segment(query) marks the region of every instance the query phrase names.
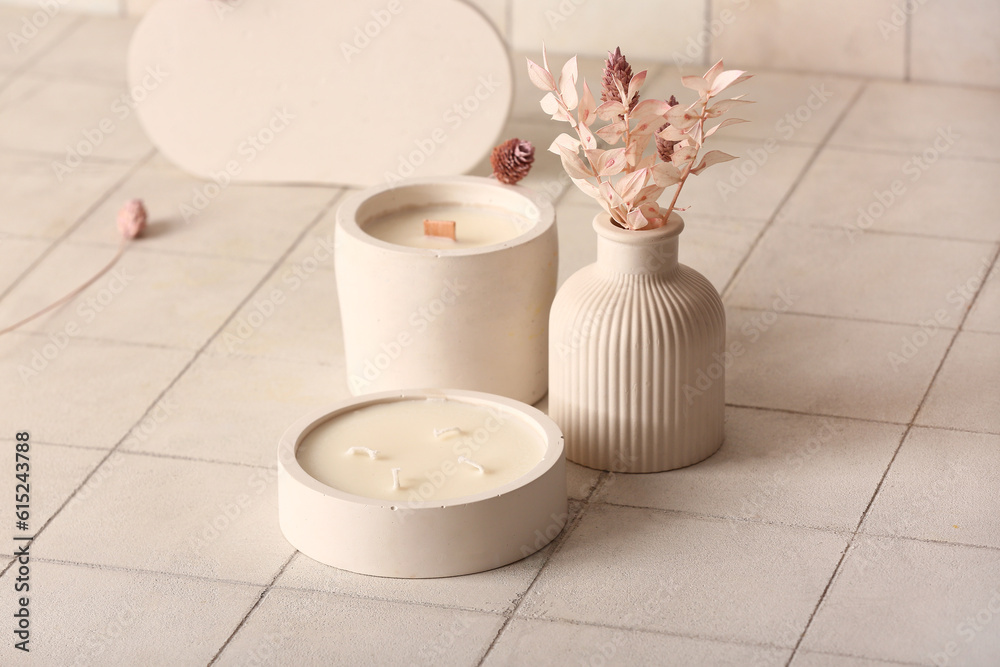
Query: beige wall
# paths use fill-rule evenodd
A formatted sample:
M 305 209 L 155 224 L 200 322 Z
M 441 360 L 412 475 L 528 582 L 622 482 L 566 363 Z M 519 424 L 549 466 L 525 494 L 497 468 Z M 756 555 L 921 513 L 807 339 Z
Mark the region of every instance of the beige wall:
M 552 52 L 601 55 L 608 49 L 621 44 L 629 56 L 686 64 L 706 65 L 723 56 L 731 65 L 745 68 L 824 71 L 892 79 L 947 82 L 1000 88 L 1000 2 L 996 0 L 469 0 L 483 9 L 516 50 L 539 51 L 543 40 Z M 70 11 L 139 15 L 156 0 L 0 0 L 0 3 L 30 6 L 58 3 Z

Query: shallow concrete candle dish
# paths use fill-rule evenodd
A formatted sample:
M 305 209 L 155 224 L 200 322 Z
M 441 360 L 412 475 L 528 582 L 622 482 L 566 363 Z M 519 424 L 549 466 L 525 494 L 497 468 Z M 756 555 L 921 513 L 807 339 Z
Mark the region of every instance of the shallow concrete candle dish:
M 558 241 L 552 204 L 524 186 L 503 185 L 490 178 L 462 176 L 447 178 L 415 179 L 365 190 L 346 199 L 337 212 L 335 264 L 346 355 L 347 382 L 353 395 L 415 387 L 449 387 L 498 394 L 533 404 L 546 394 L 548 369 L 547 346 L 549 310 L 556 291 Z M 435 247 L 422 247 L 423 219 L 446 215 L 456 219 L 457 242 L 437 237 Z M 413 236 L 398 233 L 410 214 Z
M 446 577 L 484 571 L 515 562 L 543 548 L 560 532 L 568 517 L 563 436 L 555 423 L 537 409 L 504 397 L 459 390 L 412 390 L 401 392 L 384 392 L 356 399 L 342 401 L 307 414 L 290 426 L 282 436 L 278 447 L 279 521 L 287 540 L 306 555 L 328 565 L 363 574 L 402 578 Z M 426 400 L 428 412 L 444 407 L 475 408 L 489 415 L 481 428 L 464 427 L 457 433 L 445 423 L 431 434 L 415 433 L 412 447 L 437 447 L 441 454 L 441 475 L 489 475 L 500 471 L 507 446 L 488 455 L 492 437 L 499 425 L 512 424 L 527 438 L 537 438 L 538 459 L 508 482 L 498 475 L 499 485 L 482 484 L 479 491 L 469 495 L 434 499 L 432 477 L 408 479 L 399 474 L 400 440 L 388 442 L 385 451 L 357 445 L 354 439 L 335 442 L 329 453 L 334 465 L 379 465 L 392 473 L 372 497 L 348 492 L 323 483 L 310 474 L 297 455 L 301 445 L 324 424 L 356 414 L 369 407 L 412 403 Z M 438 437 L 442 442 L 429 445 L 418 437 Z M 511 463 L 523 468 L 523 459 Z M 408 422 L 394 424 L 404 430 Z

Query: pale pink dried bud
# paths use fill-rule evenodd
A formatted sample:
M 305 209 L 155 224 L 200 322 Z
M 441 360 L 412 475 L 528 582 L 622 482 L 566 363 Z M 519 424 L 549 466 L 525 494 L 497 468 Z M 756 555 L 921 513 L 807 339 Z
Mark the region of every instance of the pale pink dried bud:
M 614 52 L 609 51 L 603 72 L 601 100 L 605 102 L 611 100 L 618 101 L 624 104 L 617 86 L 616 81 L 627 91 L 633 75 L 631 66 L 621 52 L 620 47 L 616 47 Z M 639 95 L 637 91 L 632 97 L 627 107 L 630 112 L 639 102 Z
M 129 240 L 136 238 L 144 229 L 147 223 L 147 211 L 141 199 L 133 199 L 126 202 L 118 212 L 117 221 L 118 229 L 124 239 Z

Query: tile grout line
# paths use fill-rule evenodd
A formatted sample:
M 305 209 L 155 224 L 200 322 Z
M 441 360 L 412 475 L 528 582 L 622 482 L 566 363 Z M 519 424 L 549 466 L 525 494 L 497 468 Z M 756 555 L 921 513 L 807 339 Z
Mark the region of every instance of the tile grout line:
M 823 603 L 834 581 L 838 577 L 847 554 L 852 547 L 873 506 L 899 452 L 915 425 L 916 420 L 950 354 L 953 347 L 972 308 L 987 283 L 983 280 L 978 286 L 975 294 L 966 308 L 921 398 L 909 422 L 900 438 L 899 442 L 850 538 L 807 622 L 785 666 L 790 666 L 803 641 L 815 617 Z M 995 250 L 990 270 L 995 267 L 1000 252 Z
M 231 633 L 206 665 L 206 667 L 209 667 L 217 661 L 221 655 L 244 626 L 252 614 L 257 610 L 273 587 L 275 582 L 283 573 L 298 553 L 297 549 L 288 558 L 275 574 L 271 581 L 265 586 L 254 603 L 236 626 Z
M 912 27 L 913 11 L 905 11 L 903 43 L 903 70 L 902 83 L 910 83 L 912 80 L 912 65 L 911 61 L 912 55 Z
M 789 651 L 790 647 L 714 635 L 704 635 L 672 631 L 664 631 L 638 626 L 621 626 L 604 623 L 578 620 L 569 618 L 555 617 L 532 617 L 528 620 L 549 623 L 570 625 L 579 627 L 596 628 L 634 633 L 639 633 L 661 637 L 672 637 L 705 641 L 718 643 L 726 645 L 759 648 L 782 651 Z
M 579 511 L 572 521 L 568 523 L 554 541 L 554 546 L 532 579 L 514 604 L 504 616 L 504 620 L 497 632 L 476 664 L 476 667 L 481 667 L 511 623 L 518 610 L 552 559 L 559 551 L 579 525 L 591 506 L 591 502 L 598 495 L 610 474 L 605 471 L 600 473 L 597 480 L 582 503 Z
M 722 298 L 728 298 L 736 282 L 751 256 L 768 230 L 772 228 L 782 209 L 797 189 L 821 153 L 868 86 L 868 82 L 864 81 L 859 87 L 818 144 L 789 187 L 782 197 L 731 275 L 727 283 L 721 292 Z
M 31 543 L 51 524 L 104 464 L 117 453 L 119 448 L 127 439 L 130 433 L 145 419 L 160 401 L 189 369 L 253 296 L 260 289 L 298 245 L 323 218 L 331 208 L 343 195 L 345 191 L 339 191 L 328 202 L 314 217 L 311 223 L 307 224 L 272 267 L 248 292 L 244 298 L 221 324 L 214 334 L 208 337 L 200 349 L 194 352 L 188 361 L 156 397 L 116 444 L 108 450 L 106 455 L 99 461 L 35 533 Z M 0 579 L 4 576 L 15 561 L 11 561 L 0 572 Z
M 896 148 L 881 146 L 862 146 L 846 144 L 834 144 L 828 146 L 831 150 L 862 155 L 869 154 L 890 157 L 909 158 L 913 156 L 915 151 L 902 148 Z M 950 151 L 939 155 L 938 160 L 947 162 L 951 161 L 955 162 L 964 161 L 991 164 L 1000 163 L 1000 156 L 993 157 L 964 154 L 956 154 Z M 790 141 L 788 145 L 809 145 L 807 144 L 799 144 Z
M 141 157 L 128 168 L 125 173 L 110 185 L 104 193 L 100 196 L 70 225 L 41 252 L 0 294 L 0 302 L 4 299 L 59 246 L 95 212 L 144 165 L 151 160 L 156 153 L 156 149 L 151 149 L 147 154 Z
M 83 15 L 78 15 L 46 46 L 7 73 L 7 77 L 0 82 L 0 93 L 4 92 L 11 84 L 15 80 L 21 76 L 27 74 L 30 69 L 59 45 L 83 25 L 86 21 L 87 17 Z M 25 6 L 30 8 L 30 5 Z

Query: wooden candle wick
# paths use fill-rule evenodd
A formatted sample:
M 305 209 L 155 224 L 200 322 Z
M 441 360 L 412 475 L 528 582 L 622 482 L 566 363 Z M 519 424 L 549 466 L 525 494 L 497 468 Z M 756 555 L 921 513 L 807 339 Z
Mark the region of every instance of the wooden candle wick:
M 434 236 L 456 240 L 456 221 L 437 220 L 425 219 L 423 222 L 425 236 Z

